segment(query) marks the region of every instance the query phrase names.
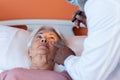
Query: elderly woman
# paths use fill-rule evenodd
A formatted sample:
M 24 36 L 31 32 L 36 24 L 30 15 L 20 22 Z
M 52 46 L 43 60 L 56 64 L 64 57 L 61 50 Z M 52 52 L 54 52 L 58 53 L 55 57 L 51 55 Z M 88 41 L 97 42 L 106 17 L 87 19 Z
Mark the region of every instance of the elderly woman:
M 28 46 L 29 52 L 28 51 L 30 58 L 31 56 L 31 63 L 32 61 L 31 65 L 31 69 L 42 69 L 49 70 L 53 70 L 54 66 L 55 62 L 54 64 L 54 59 L 57 48 L 52 44 L 55 43 L 61 42 L 65 44 L 64 42 L 64 38 L 60 36 L 61 35 L 57 33 L 56 30 L 50 27 L 46 27 L 44 26 L 40 28 L 39 28 L 32 33 Z
M 63 36 L 58 31 L 51 27 L 41 26 L 43 27 L 40 27 L 32 32 L 30 38 L 28 42 L 28 55 L 29 55 L 31 60 L 31 64 L 30 69 L 28 69 L 18 68 L 6 71 L 1 74 L 0 80 L 71 80 L 71 79 L 67 73 L 65 72 L 57 72 L 53 71 L 53 69 L 55 64 L 54 60 L 56 52 L 57 54 L 58 47 L 55 46 L 57 45 L 55 44 L 60 43 L 65 46 L 65 41 Z M 67 48 L 65 49 L 69 49 L 71 48 Z M 71 54 L 75 54 L 73 53 L 75 52 L 71 53 Z

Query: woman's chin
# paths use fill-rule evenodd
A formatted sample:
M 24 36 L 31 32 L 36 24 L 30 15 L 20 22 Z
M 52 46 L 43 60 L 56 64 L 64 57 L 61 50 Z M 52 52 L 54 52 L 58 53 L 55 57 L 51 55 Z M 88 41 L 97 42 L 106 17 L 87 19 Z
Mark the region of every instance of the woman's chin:
M 47 48 L 47 50 L 43 48 L 42 48 L 36 53 L 39 55 L 47 55 L 49 52 Z

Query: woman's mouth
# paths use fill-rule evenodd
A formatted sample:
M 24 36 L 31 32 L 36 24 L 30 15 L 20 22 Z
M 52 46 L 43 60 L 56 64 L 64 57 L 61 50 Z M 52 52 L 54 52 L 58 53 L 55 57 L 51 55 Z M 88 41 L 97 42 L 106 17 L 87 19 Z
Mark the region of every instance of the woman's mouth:
M 49 49 L 49 47 L 47 43 L 42 43 L 37 47 L 40 48 L 45 48 Z

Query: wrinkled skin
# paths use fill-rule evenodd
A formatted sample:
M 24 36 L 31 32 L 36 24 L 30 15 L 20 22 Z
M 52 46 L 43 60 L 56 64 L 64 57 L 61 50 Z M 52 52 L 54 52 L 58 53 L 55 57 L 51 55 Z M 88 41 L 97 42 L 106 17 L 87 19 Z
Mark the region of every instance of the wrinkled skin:
M 54 61 L 59 64 L 65 65 L 64 64 L 64 62 L 67 57 L 71 55 L 75 55 L 74 51 L 71 50 L 73 49 L 71 49 L 64 44 L 60 43 L 53 43 L 55 47 L 56 46 L 58 49 L 56 53 Z

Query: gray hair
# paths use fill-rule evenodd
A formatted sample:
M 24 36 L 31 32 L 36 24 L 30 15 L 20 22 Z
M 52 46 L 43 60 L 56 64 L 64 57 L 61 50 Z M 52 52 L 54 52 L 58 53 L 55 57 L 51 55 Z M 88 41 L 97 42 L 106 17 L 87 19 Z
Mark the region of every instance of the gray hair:
M 62 33 L 58 30 L 52 26 L 49 26 L 43 25 L 39 27 L 32 31 L 32 32 L 28 40 L 27 46 L 28 50 L 30 48 L 34 38 L 37 33 L 42 30 L 48 30 L 52 31 L 56 33 L 60 40 L 63 44 L 66 44 L 66 41 Z

